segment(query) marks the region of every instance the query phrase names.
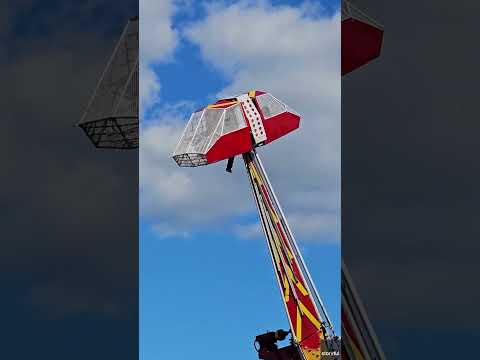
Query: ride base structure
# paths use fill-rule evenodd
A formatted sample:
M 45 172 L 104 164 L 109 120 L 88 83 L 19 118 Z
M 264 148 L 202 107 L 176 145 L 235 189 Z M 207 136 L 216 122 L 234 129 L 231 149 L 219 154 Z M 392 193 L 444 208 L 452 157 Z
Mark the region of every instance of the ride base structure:
M 334 328 L 310 274 L 256 149 L 298 129 L 301 116 L 272 95 L 262 91 L 252 91 L 235 97 L 220 100 L 192 114 L 183 134 L 173 154 L 173 158 L 179 166 L 192 167 L 210 164 L 223 160 L 228 160 L 227 171 L 231 172 L 234 156 L 242 155 L 265 236 L 276 278 L 290 327 L 289 331 L 280 330 L 258 335 L 255 342 L 259 358 L 266 360 L 303 360 L 340 359 L 340 339 L 335 333 Z M 276 343 L 286 338 L 287 334 L 291 335 L 290 345 L 279 349 Z

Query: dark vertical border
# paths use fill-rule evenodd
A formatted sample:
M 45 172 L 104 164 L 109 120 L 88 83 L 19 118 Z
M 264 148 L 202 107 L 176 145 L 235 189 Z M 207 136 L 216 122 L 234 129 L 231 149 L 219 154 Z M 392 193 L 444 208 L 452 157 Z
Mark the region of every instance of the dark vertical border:
M 0 157 L 2 167 L 0 204 L 3 211 L 0 221 L 1 234 L 0 262 L 2 270 L 0 274 L 2 334 L 0 357 L 6 359 L 133 359 L 138 357 L 138 151 L 118 152 L 95 149 L 81 130 L 73 125 L 78 122 L 105 64 L 128 18 L 138 14 L 138 1 L 34 2 L 29 1 L 9 2 L 0 6 L 2 86 L 0 100 L 3 115 L 1 136 L 3 148 Z
M 384 25 L 385 33 L 382 56 L 367 66 L 342 79 L 342 252 L 388 359 L 464 358 L 475 353 L 479 317 L 478 304 L 480 297 L 477 282 L 479 242 L 478 208 L 480 171 L 478 165 L 480 123 L 478 119 L 478 47 L 472 47 L 480 5 L 465 1 L 403 1 L 389 2 L 357 0 L 356 4 Z

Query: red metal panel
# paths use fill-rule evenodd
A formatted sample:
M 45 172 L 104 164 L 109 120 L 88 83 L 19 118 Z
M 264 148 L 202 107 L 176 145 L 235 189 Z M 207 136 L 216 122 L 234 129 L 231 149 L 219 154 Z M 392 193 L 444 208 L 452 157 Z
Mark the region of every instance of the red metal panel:
M 245 153 L 253 149 L 253 145 L 251 139 L 250 132 L 250 128 L 246 127 L 228 134 L 221 136 L 210 149 L 206 154 L 207 162 L 210 164 L 219 161 L 227 159 L 231 157 Z
M 286 112 L 270 118 L 263 120 L 264 127 L 267 135 L 267 140 L 265 144 L 269 143 L 299 128 L 300 120 L 299 116 L 289 112 Z
M 342 76 L 352 71 L 374 59 L 380 55 L 383 37 L 383 30 L 361 21 L 351 18 L 342 21 L 341 48 L 342 54 L 341 59 L 342 65 Z

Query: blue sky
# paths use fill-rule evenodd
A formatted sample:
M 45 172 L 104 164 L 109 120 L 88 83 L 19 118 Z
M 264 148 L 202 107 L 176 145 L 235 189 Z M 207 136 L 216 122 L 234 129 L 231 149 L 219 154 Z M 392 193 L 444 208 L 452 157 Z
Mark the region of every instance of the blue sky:
M 255 207 L 241 162 L 237 160 L 233 174 L 226 174 L 224 163 L 195 169 L 179 169 L 170 155 L 190 112 L 224 93 L 236 93 L 254 88 L 270 91 L 303 115 L 301 129 L 263 150 L 261 155 L 319 290 L 338 332 L 340 332 L 340 248 L 339 229 L 340 127 L 339 18 L 335 12 L 339 5 L 337 1 L 308 2 L 274 1 L 223 2 L 208 6 L 195 2 L 164 2 L 160 4 L 142 0 L 140 10 L 142 35 L 147 34 L 141 41 L 141 73 L 142 121 L 140 159 L 140 350 L 141 360 L 175 358 L 189 360 L 193 351 L 198 359 L 256 359 L 252 341 L 258 333 L 288 326 L 265 241 L 260 232 Z M 235 37 L 247 27 L 254 33 L 257 25 L 258 41 L 245 44 Z M 309 161 L 303 154 L 321 153 Z M 218 23 L 227 25 L 219 32 Z

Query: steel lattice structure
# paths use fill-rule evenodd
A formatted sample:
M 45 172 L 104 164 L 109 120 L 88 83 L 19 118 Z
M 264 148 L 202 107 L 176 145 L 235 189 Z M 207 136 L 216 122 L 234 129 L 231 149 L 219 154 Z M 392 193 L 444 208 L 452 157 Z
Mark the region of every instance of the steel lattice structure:
M 97 148 L 124 149 L 137 149 L 139 144 L 139 68 L 139 30 L 138 17 L 134 17 L 128 21 L 100 79 L 83 116 L 77 125 L 81 128 Z

